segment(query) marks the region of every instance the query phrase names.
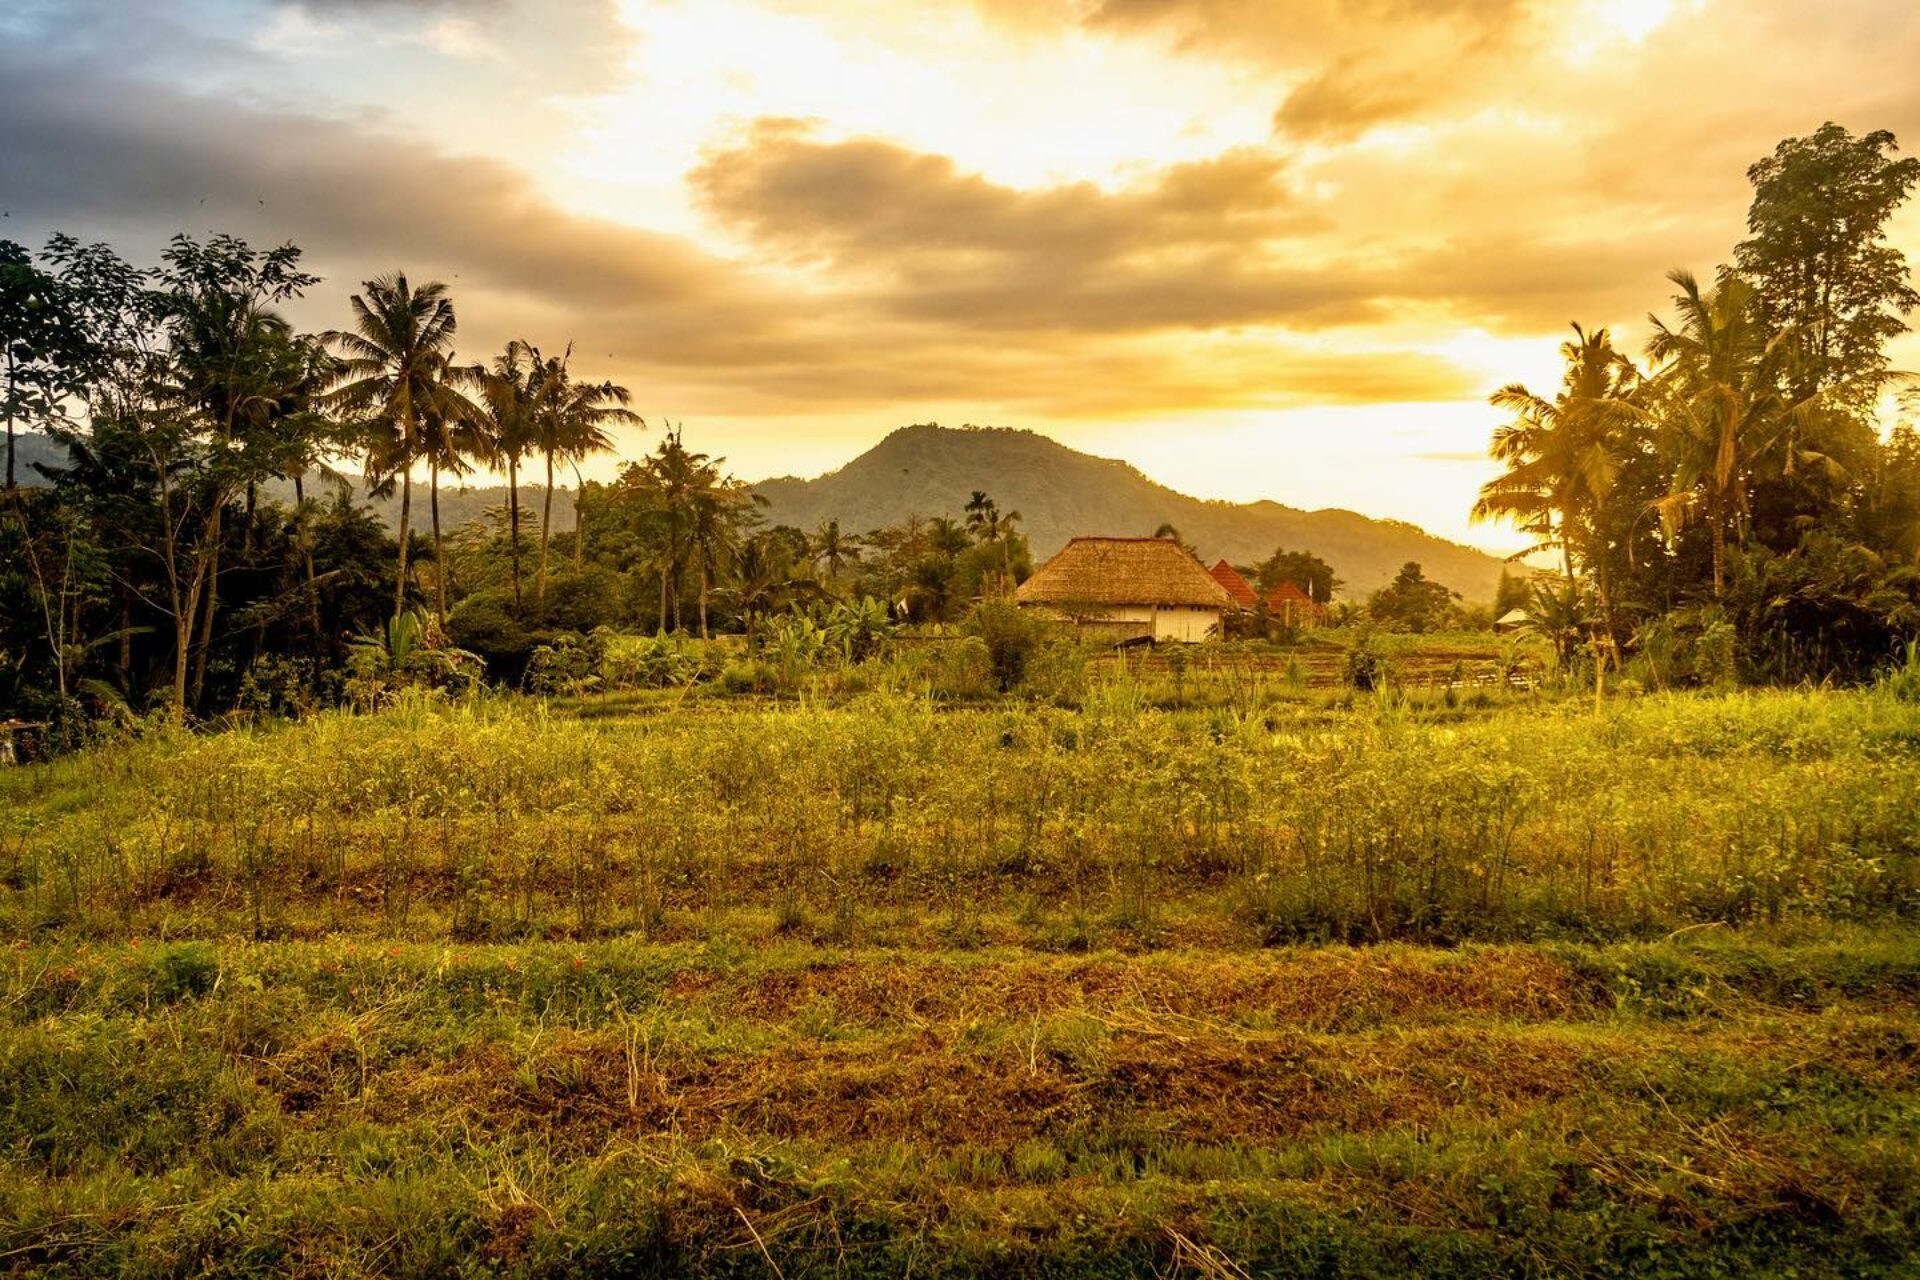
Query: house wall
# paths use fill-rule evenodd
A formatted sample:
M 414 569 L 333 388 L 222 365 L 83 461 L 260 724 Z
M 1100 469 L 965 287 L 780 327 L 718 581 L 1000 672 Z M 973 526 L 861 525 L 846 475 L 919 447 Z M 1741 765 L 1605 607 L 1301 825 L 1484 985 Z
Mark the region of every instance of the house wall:
M 1076 623 L 1082 631 L 1109 634 L 1117 639 L 1132 636 L 1149 636 L 1156 641 L 1196 642 L 1217 637 L 1221 627 L 1222 611 L 1215 608 L 1164 606 L 1104 606 L 1098 618 L 1067 620 L 1056 610 L 1042 609 L 1048 616 Z
M 1200 607 L 1164 607 L 1153 611 L 1154 639 L 1187 642 L 1197 642 L 1217 636 L 1220 632 L 1222 615 L 1220 610 Z

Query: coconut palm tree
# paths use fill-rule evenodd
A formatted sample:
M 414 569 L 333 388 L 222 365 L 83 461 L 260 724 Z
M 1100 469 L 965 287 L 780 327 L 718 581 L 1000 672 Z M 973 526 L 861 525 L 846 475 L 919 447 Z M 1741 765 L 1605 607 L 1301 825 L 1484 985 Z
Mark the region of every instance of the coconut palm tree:
M 509 484 L 509 524 L 511 577 L 516 613 L 522 605 L 520 510 L 518 482 L 520 462 L 536 447 L 534 378 L 537 356 L 530 344 L 514 339 L 492 362 L 480 382 L 479 391 L 498 459 L 506 464 Z
M 1569 590 L 1573 590 L 1580 561 L 1592 566 L 1602 614 L 1610 617 L 1611 603 L 1595 518 L 1610 498 L 1633 433 L 1645 422 L 1640 375 L 1630 358 L 1614 348 L 1607 328 L 1588 331 L 1575 324 L 1574 339 L 1561 344 L 1566 371 L 1560 390 L 1551 401 L 1516 383 L 1495 392 L 1489 402 L 1514 416 L 1494 433 L 1489 453 L 1507 469 L 1483 486 L 1471 515 L 1476 521 L 1506 517 L 1536 541 L 1523 555 L 1545 550 L 1559 550 Z
M 811 557 L 814 564 L 823 565 L 830 580 L 837 580 L 846 564 L 858 562 L 861 544 L 857 537 L 843 532 L 836 518 L 823 523 L 812 538 Z
M 1654 389 L 1660 426 L 1659 446 L 1672 470 L 1669 494 L 1654 504 L 1669 534 L 1697 521 L 1707 524 L 1711 547 L 1714 597 L 1723 595 L 1728 540 L 1745 543 L 1749 487 L 1761 470 L 1789 476 L 1802 467 L 1838 473 L 1838 463 L 1802 442 L 1832 388 L 1795 401 L 1784 390 L 1792 338 L 1791 328 L 1767 332 L 1756 315 L 1754 286 L 1741 276 L 1724 271 L 1713 290 L 1704 290 L 1691 273 L 1677 269 L 1667 277 L 1677 286 L 1675 325 L 1650 316 L 1654 331 L 1645 349 L 1658 367 Z
M 430 417 L 458 415 L 458 391 L 445 380 L 449 352 L 458 326 L 453 304 L 443 283 L 433 281 L 414 289 L 402 272 L 364 282 L 363 292 L 350 298 L 353 328 L 326 332 L 322 337 L 342 355 L 339 380 L 331 394 L 333 404 L 366 425 L 367 475 L 398 480 L 401 491 L 394 610 L 396 619 L 405 611 L 409 544 L 412 467 L 421 455 L 423 430 Z
M 444 360 L 441 374 L 447 394 L 423 419 L 419 451 L 429 465 L 431 527 L 435 566 L 435 616 L 441 627 L 445 626 L 450 572 L 443 539 L 438 497 L 442 474 L 469 475 L 475 464 L 491 462 L 496 451 L 488 412 L 468 398 L 462 388 L 482 386 L 485 372 L 480 366 L 457 366 L 448 355 Z
M 710 460 L 700 471 L 698 485 L 689 494 L 689 517 L 687 521 L 689 547 L 698 575 L 698 615 L 702 640 L 709 638 L 709 600 L 714 584 L 739 561 L 754 505 L 765 502 L 740 481 L 721 472 L 722 458 Z
M 611 382 L 582 383 L 573 381 L 568 365 L 572 346 L 560 356 L 541 360 L 535 351 L 533 441 L 545 460 L 546 484 L 536 580 L 536 600 L 545 601 L 555 460 L 576 462 L 613 447 L 607 429 L 618 424 L 646 425 L 643 418 L 628 408 L 632 397 L 627 389 Z

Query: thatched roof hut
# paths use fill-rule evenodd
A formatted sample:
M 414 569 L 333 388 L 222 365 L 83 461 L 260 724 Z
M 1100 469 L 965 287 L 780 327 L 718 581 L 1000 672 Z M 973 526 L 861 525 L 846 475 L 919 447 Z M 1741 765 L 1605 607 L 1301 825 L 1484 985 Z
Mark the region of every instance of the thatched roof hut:
M 1170 538 L 1077 537 L 1038 569 L 1015 593 L 1019 605 L 1038 608 L 1083 624 L 1100 625 L 1128 636 L 1157 639 L 1198 640 L 1218 632 L 1222 613 L 1232 606 L 1232 597 L 1191 554 Z

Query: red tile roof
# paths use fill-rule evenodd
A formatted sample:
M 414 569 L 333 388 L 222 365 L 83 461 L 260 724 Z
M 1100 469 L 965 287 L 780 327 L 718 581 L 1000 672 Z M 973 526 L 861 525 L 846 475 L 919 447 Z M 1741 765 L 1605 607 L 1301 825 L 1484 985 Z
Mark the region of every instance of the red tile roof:
M 1280 582 L 1270 592 L 1266 601 L 1269 614 L 1284 615 L 1289 612 L 1297 615 L 1304 614 L 1310 615 L 1318 612 L 1319 607 L 1306 592 L 1293 582 Z
M 1211 575 L 1228 593 L 1237 605 L 1250 610 L 1258 605 L 1258 597 L 1254 589 L 1238 571 L 1223 558 L 1209 570 Z

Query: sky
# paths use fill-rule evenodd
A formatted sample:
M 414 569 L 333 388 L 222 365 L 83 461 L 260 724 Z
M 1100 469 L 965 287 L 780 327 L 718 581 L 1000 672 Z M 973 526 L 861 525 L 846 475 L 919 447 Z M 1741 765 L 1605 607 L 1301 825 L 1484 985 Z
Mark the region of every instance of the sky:
M 59 229 L 152 261 L 174 231 L 297 242 L 324 283 L 289 310 L 298 324 L 333 327 L 360 281 L 393 270 L 449 283 L 460 313 L 460 356 L 479 359 L 519 336 L 551 351 L 573 342 L 577 372 L 627 384 L 651 427 L 619 442 L 637 457 L 668 420 L 747 478 L 830 471 L 906 422 L 1027 426 L 1203 497 L 1351 508 L 1501 551 L 1523 545 L 1512 529 L 1468 523 L 1496 415 L 1485 397 L 1511 380 L 1552 391 L 1568 324 L 1604 325 L 1637 351 L 1676 266 L 1708 274 L 1743 236 L 1748 164 L 1827 120 L 1920 142 L 1920 7 L 1909 0 L 472 0 L 10 0 L 0 8 L 0 236 L 35 246 Z M 1920 257 L 1920 212 L 1902 212 L 1893 240 Z M 1920 341 L 1901 340 L 1895 365 L 1920 369 Z

